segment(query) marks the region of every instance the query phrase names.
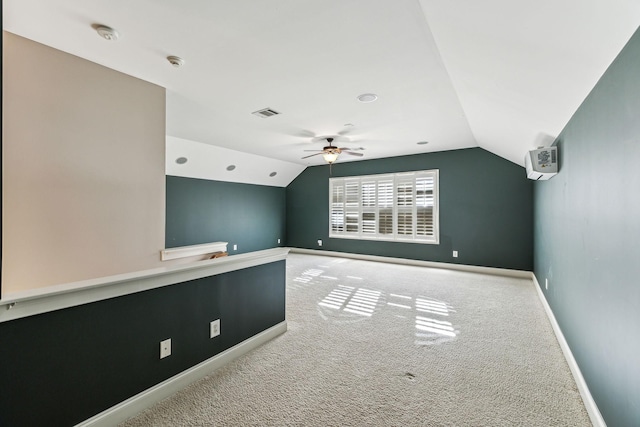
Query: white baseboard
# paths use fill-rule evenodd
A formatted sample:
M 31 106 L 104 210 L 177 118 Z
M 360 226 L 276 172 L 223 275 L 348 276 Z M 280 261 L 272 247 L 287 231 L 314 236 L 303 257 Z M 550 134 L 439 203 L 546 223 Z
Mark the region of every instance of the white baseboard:
M 389 257 L 339 252 L 310 249 L 298 248 L 290 247 L 290 253 L 298 253 L 318 255 L 337 257 L 348 258 L 370 261 L 383 262 L 434 268 L 454 270 L 467 272 L 528 279 L 532 276 L 530 271 L 478 266 L 428 261 Z
M 235 359 L 269 341 L 287 330 L 287 322 L 284 321 L 211 358 L 200 363 L 112 407 L 77 425 L 76 427 L 111 427 L 135 415 L 159 401 L 170 396 L 193 382 L 202 378 Z
M 554 315 L 538 282 L 535 274 L 530 273 L 540 300 L 544 308 L 565 358 L 573 375 L 576 384 L 592 423 L 594 427 L 606 427 L 606 424 L 592 396 L 578 365 Z

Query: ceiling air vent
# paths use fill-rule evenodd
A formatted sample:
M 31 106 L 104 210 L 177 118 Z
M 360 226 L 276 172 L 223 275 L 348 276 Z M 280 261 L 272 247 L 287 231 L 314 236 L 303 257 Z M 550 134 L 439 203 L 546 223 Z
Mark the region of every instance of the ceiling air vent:
M 254 112 L 251 114 L 264 118 L 266 118 L 274 116 L 280 114 L 280 113 L 270 108 L 266 108 Z

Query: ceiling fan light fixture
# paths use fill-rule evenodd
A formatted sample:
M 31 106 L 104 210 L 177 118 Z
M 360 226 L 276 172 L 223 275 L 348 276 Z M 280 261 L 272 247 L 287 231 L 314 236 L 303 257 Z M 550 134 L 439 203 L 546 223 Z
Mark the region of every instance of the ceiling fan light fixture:
M 323 156 L 324 160 L 329 164 L 330 164 L 334 163 L 337 159 L 339 154 L 334 152 L 326 152 L 328 153 L 324 153 Z

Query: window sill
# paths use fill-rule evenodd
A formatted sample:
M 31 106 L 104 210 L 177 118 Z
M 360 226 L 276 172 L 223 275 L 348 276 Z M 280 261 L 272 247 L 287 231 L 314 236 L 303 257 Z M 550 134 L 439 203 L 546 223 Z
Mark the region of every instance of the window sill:
M 419 240 L 408 238 L 402 238 L 398 237 L 394 238 L 388 238 L 372 236 L 355 235 L 334 234 L 330 234 L 328 238 L 346 239 L 357 240 L 372 241 L 389 242 L 402 243 L 425 244 L 429 244 L 438 245 L 440 240 Z

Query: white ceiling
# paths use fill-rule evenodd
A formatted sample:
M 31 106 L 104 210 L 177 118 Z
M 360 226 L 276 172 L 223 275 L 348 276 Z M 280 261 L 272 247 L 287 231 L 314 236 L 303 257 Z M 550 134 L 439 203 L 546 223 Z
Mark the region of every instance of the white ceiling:
M 167 129 L 168 141 L 192 141 L 303 165 L 322 164 L 321 155 L 302 160 L 306 149 L 321 149 L 322 142 L 311 142 L 317 136 L 338 135 L 337 146 L 362 147 L 366 159 L 479 146 L 522 166 L 525 151 L 551 143 L 640 24 L 640 0 L 275 0 L 267 1 L 252 0 L 4 0 L 3 5 L 3 29 L 167 88 Z M 105 41 L 92 28 L 92 24 L 106 24 L 121 33 L 118 42 Z M 265 119 L 250 114 L 268 106 L 282 114 Z M 182 56 L 187 63 L 180 69 L 172 68 L 165 58 L 169 55 Z M 378 94 L 378 101 L 366 104 L 358 102 L 356 96 L 369 92 Z M 338 162 L 360 160 L 342 154 Z

